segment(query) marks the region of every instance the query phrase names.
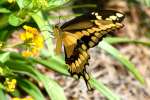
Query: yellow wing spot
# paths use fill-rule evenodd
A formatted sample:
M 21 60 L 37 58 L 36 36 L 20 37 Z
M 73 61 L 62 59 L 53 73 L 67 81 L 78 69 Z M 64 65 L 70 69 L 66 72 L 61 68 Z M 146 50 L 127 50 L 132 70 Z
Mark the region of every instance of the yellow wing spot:
M 103 25 L 102 24 L 98 22 L 100 21 L 96 20 L 95 19 L 94 23 L 99 26 Z
M 102 19 L 102 16 L 96 16 L 97 19 L 100 20 Z
M 75 35 L 77 35 L 78 39 L 82 37 L 84 35 L 80 32 L 75 32 Z
M 113 30 L 112 28 L 109 28 L 105 31 L 109 32 Z
M 110 24 L 105 27 L 107 31 L 108 30 L 111 29 L 111 31 L 114 26 L 115 28 L 115 24 Z
M 116 28 L 119 28 L 123 27 L 123 24 L 119 23 L 114 24 L 116 25 Z
M 94 42 L 90 41 L 89 41 L 88 45 L 91 47 L 93 47 L 95 45 Z
M 100 27 L 98 28 L 102 30 L 100 31 L 104 30 L 108 29 L 106 28 L 108 27 L 102 25 L 97 27 Z
M 96 31 L 92 29 L 88 29 L 86 30 L 90 33 L 94 33 Z
M 82 63 L 79 57 L 78 60 L 79 65 L 83 64 Z
M 111 27 L 115 27 L 115 24 L 111 24 L 110 23 Z
M 114 26 L 110 29 L 115 30 L 116 28 L 116 26 Z
M 125 16 L 124 15 L 120 13 L 116 13 L 116 16 L 121 18 L 121 17 Z
M 79 54 L 80 60 L 83 61 L 85 60 L 84 56 L 81 54 Z
M 98 38 L 94 36 L 93 37 L 92 35 L 91 40 L 96 43 L 98 42 Z
M 113 16 L 108 17 L 113 20 L 117 20 L 117 16 L 111 15 Z
M 102 31 L 101 34 L 104 35 L 108 32 L 106 31 Z
M 80 72 L 80 68 L 78 67 L 80 67 L 78 61 L 76 59 L 75 63 L 76 67 L 76 72 L 80 73 L 78 72 Z
M 111 18 L 107 18 L 104 20 L 111 21 L 113 20 Z
M 96 31 L 97 32 L 101 30 L 101 29 L 93 27 L 92 29 Z
M 98 13 L 95 13 L 95 16 L 98 16 Z
M 90 33 L 84 30 L 83 29 L 82 33 L 87 36 L 91 35 L 90 34 Z
M 86 51 L 83 51 L 82 54 L 87 60 L 88 56 L 88 55 Z
M 93 15 L 95 15 L 95 12 L 90 13 Z
M 70 72 L 71 71 L 72 72 L 76 72 L 76 68 L 75 63 L 72 63 L 71 68 Z
M 110 24 L 106 26 L 107 29 L 111 28 L 115 25 L 112 24 Z
M 95 36 L 99 38 L 103 35 L 100 33 L 96 32 L 95 35 Z
M 79 64 L 77 60 L 75 62 L 76 67 L 80 65 Z
M 81 45 L 81 46 L 83 50 L 87 50 L 87 46 L 84 44 Z

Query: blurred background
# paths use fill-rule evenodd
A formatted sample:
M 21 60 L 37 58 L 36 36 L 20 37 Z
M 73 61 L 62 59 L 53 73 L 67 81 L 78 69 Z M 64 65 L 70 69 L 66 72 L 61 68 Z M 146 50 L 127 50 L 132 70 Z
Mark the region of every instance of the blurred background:
M 77 16 L 82 14 L 97 10 L 109 9 L 119 11 L 125 14 L 125 18 L 123 21 L 124 27 L 108 36 L 111 37 L 115 37 L 112 43 L 111 38 L 106 37 L 110 44 L 124 55 L 124 57 L 133 63 L 137 69 L 145 79 L 145 84 L 143 85 L 134 77 L 133 73 L 131 74 L 120 61 L 107 52 L 110 50 L 105 50 L 100 48 L 100 46 L 97 46 L 89 50 L 90 58 L 89 62 L 89 66 L 86 66 L 87 70 L 91 75 L 110 89 L 115 94 L 121 97 L 121 100 L 150 100 L 150 38 L 150 0 L 40 0 L 33 0 L 33 3 L 29 0 L 0 0 L 0 7 L 8 9 L 0 9 L 0 41 L 4 42 L 4 44 L 12 44 L 18 42 L 18 34 L 23 31 L 22 26 L 26 24 L 38 28 L 43 33 L 47 30 L 47 34 L 52 36 L 47 36 L 43 42 L 46 42 L 51 39 L 47 44 L 45 43 L 46 47 L 44 49 L 41 53 L 39 57 L 32 58 L 28 59 L 21 57 L 15 54 L 4 60 L 4 61 L 0 67 L 6 64 L 7 67 L 12 71 L 11 74 L 6 72 L 6 76 L 0 74 L 0 86 L 3 81 L 1 77 L 5 78 L 10 75 L 11 76 L 19 78 L 18 80 L 25 79 L 36 85 L 43 94 L 44 99 L 49 100 L 56 100 L 55 96 L 61 95 L 60 98 L 66 96 L 67 100 L 107 100 L 106 96 L 102 95 L 98 90 L 94 90 L 90 92 L 87 92 L 87 88 L 83 79 L 76 80 L 76 79 L 66 76 L 69 75 L 65 64 L 56 64 L 59 63 L 58 59 L 52 59 L 52 54 L 54 53 L 55 41 L 53 37 L 52 26 L 56 25 L 60 25 Z M 17 96 L 24 97 L 30 95 L 34 97 L 38 96 L 39 91 L 34 93 L 29 87 L 28 89 L 28 85 L 22 85 L 19 81 L 16 85 L 21 84 L 19 88 L 17 85 L 17 95 L 11 94 L 0 88 L 0 93 L 4 92 L 4 94 L 6 93 L 9 98 Z M 22 49 L 14 47 L 15 48 L 4 48 L 5 53 L 9 52 L 14 52 L 19 54 Z M 61 73 L 59 65 L 65 67 Z M 59 84 L 58 86 L 52 81 L 50 80 L 55 80 Z M 49 88 L 49 84 L 53 86 L 53 91 Z M 21 100 L 30 100 L 28 99 L 18 99 Z M 2 58 L 0 54 L 0 63 Z M 127 66 L 132 64 L 126 63 Z M 33 78 L 37 77 L 38 81 Z M 41 34 L 46 37 L 46 34 Z M 44 78 L 44 75 L 49 77 Z M 49 23 L 45 25 L 46 21 Z M 63 89 L 65 94 L 63 96 Z M 42 12 L 41 14 L 37 13 L 38 12 Z M 20 67 L 16 67 L 17 64 Z M 51 91 L 53 95 L 51 97 Z M 18 93 L 19 89 L 21 91 Z M 24 65 L 23 67 L 20 65 Z

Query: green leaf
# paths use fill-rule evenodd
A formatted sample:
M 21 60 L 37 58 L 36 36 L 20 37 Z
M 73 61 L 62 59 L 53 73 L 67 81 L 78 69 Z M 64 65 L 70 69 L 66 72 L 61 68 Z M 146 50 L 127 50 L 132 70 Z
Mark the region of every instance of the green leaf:
M 37 12 L 39 13 L 32 14 L 32 17 L 37 24 L 41 31 L 43 36 L 45 37 L 43 38 L 47 41 L 45 41 L 46 45 L 48 48 L 48 53 L 50 53 L 46 55 L 50 55 L 53 56 L 54 54 L 54 52 L 53 47 L 54 49 L 52 39 L 49 37 L 53 37 L 52 34 L 51 35 L 49 31 L 52 31 L 52 26 L 51 26 L 46 22 L 45 21 L 41 12 Z
M 16 0 L 17 3 L 20 9 L 24 8 L 24 3 L 23 5 L 24 0 Z
M 72 0 L 50 0 L 48 3 L 48 7 L 51 8 L 59 7 L 60 6 Z
M 0 31 L 1 35 L 0 33 L 0 41 L 5 41 L 8 35 L 8 30 L 4 30 Z M 1 26 L 1 25 L 0 24 L 0 26 Z
M 37 63 L 39 63 L 46 67 L 56 71 L 65 75 L 70 75 L 67 69 L 68 69 L 68 67 L 62 59 L 59 58 L 61 57 L 54 56 L 52 58 L 51 56 L 48 60 L 36 59 L 33 58 L 32 60 L 33 60 Z
M 7 65 L 9 69 L 10 68 L 12 71 L 24 74 L 26 74 L 37 80 L 38 80 L 38 79 L 34 70 L 32 66 L 29 65 L 24 61 L 10 60 L 6 62 L 5 61 L 5 65 Z
M 32 0 L 23 0 L 23 2 L 22 2 L 24 7 L 28 7 L 32 5 Z M 31 6 L 31 8 L 32 8 L 32 7 Z
M 45 88 L 47 92 L 51 98 L 51 100 L 67 100 L 64 94 L 64 92 L 62 88 L 54 81 L 50 78 L 41 74 L 42 73 L 37 73 L 37 75 L 40 79 L 42 83 L 43 83 Z
M 0 89 L 0 100 L 8 100 L 2 89 Z
M 132 40 L 128 38 L 112 37 L 108 37 L 104 38 L 105 41 L 111 44 L 122 43 L 131 43 L 140 44 L 148 46 L 150 46 L 150 41 L 134 40 Z
M 8 18 L 9 18 L 8 14 L 2 14 L 2 16 L 0 16 L 0 28 L 1 32 L 8 31 L 8 28 L 7 27 L 9 23 L 8 22 Z M 1 34 L 3 34 L 2 32 Z M 1 37 L 0 36 L 0 38 L 1 38 Z
M 8 21 L 10 25 L 14 26 L 18 26 L 22 24 L 23 22 L 24 24 L 24 20 L 19 17 L 18 18 L 15 14 L 11 14 L 9 17 Z
M 103 42 L 100 42 L 98 46 L 103 49 L 107 52 L 111 54 L 111 55 L 123 64 L 125 68 L 126 68 L 134 75 L 137 80 L 140 80 L 138 81 L 142 84 L 146 83 L 144 81 L 144 79 L 140 73 L 132 63 L 116 49 L 106 42 L 105 41 L 101 41 Z
M 19 88 L 15 88 L 15 91 L 10 94 L 14 97 L 21 97 L 22 92 L 21 94 L 20 90 L 17 89 Z
M 99 81 L 99 82 L 95 79 L 91 77 L 91 79 L 89 81 L 92 86 L 93 87 L 94 87 L 101 93 L 109 99 L 107 100 L 121 100 L 119 96 L 114 94 L 111 90 L 110 92 L 110 89 L 109 89 L 103 84 Z
M 10 59 L 10 53 L 8 52 L 4 52 L 6 53 L 0 53 L 0 62 L 4 63 L 5 62 Z
M 4 4 L 6 1 L 7 0 L 0 0 L 0 5 Z
M 30 81 L 19 78 L 18 80 L 17 78 L 17 85 L 19 85 L 19 87 L 20 87 L 25 91 L 36 100 L 45 100 L 44 97 L 38 87 L 32 83 Z
M 5 8 L 0 8 L 0 13 L 10 13 L 11 11 L 9 9 Z
M 136 0 L 138 1 L 142 4 L 148 7 L 150 7 L 150 0 Z
M 5 63 L 10 69 L 12 69 L 14 72 L 23 73 L 32 77 L 38 81 L 42 82 L 43 83 L 46 90 L 48 94 L 51 98 L 51 100 L 66 100 L 64 93 L 62 89 L 55 81 L 51 79 L 46 76 L 43 75 L 35 69 L 30 65 L 29 65 L 26 63 L 22 61 L 23 62 L 19 61 L 16 61 L 10 60 Z

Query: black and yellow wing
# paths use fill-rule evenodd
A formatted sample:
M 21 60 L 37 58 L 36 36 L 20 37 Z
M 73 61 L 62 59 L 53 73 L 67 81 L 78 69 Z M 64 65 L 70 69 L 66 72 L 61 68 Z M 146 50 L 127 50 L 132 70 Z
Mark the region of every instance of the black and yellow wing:
M 102 39 L 104 35 L 112 31 L 123 27 L 123 24 L 120 22 L 124 19 L 124 15 L 121 13 L 117 11 L 111 10 L 102 10 L 98 12 L 92 12 L 75 18 L 65 23 L 59 28 L 58 27 L 56 28 L 59 32 L 60 33 L 59 36 L 57 34 L 58 39 L 56 51 L 60 51 L 61 43 L 64 45 L 65 55 L 65 60 L 67 65 L 68 63 L 69 67 L 69 72 L 73 75 L 83 76 L 83 77 L 87 84 L 87 82 L 89 77 L 86 76 L 88 76 L 85 66 L 88 65 L 88 60 L 90 57 L 88 53 L 88 49 L 93 47 L 97 45 Z

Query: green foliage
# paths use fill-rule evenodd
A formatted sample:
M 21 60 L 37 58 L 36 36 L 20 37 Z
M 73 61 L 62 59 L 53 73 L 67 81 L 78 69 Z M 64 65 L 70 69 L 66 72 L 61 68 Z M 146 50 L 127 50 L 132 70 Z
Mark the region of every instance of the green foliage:
M 5 63 L 6 61 L 10 59 L 10 53 L 9 52 L 5 52 L 1 54 L 0 55 L 0 61 L 1 63 Z
M 4 90 L 0 89 L 0 100 L 7 100 L 6 96 L 3 91 Z
M 11 11 L 6 8 L 0 8 L 0 13 L 10 13 Z
M 144 80 L 142 76 L 141 76 L 139 72 L 131 62 L 116 49 L 111 46 L 111 45 L 104 41 L 103 41 L 99 44 L 99 48 L 100 47 L 109 53 L 124 65 L 125 67 L 126 68 L 134 75 L 136 79 L 137 79 L 143 84 L 144 84 Z
M 9 16 L 9 20 L 8 20 L 10 25 L 14 26 L 18 26 L 22 24 L 23 24 L 24 20 L 23 22 L 23 18 L 22 20 L 21 18 L 16 16 L 16 15 L 13 14 Z
M 38 87 L 37 88 L 34 84 L 27 80 L 24 80 L 20 78 L 19 80 L 18 78 L 18 86 L 22 88 L 25 92 L 29 93 L 31 96 L 37 100 L 45 100 L 45 99 Z
M 140 6 L 143 5 L 149 7 L 150 7 L 150 0 L 128 0 L 129 3 L 138 4 L 140 4 Z
M 146 6 L 150 7 L 150 1 L 148 0 L 136 0 L 138 1 L 142 4 Z

